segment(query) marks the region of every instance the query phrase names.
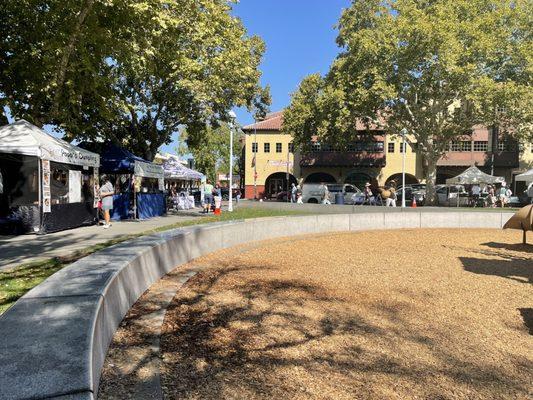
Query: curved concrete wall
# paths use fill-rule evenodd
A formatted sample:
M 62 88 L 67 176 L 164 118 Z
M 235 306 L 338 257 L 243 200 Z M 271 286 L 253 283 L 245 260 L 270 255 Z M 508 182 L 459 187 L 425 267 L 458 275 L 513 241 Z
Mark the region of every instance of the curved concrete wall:
M 0 318 L 0 399 L 94 399 L 97 393 L 100 373 L 109 344 L 118 325 L 131 306 L 149 286 L 172 269 L 197 257 L 221 249 L 247 242 L 286 236 L 325 232 L 409 228 L 500 228 L 514 214 L 495 212 L 375 212 L 369 213 L 280 217 L 212 224 L 174 230 L 133 240 L 106 249 L 76 262 L 55 274 L 29 292 Z

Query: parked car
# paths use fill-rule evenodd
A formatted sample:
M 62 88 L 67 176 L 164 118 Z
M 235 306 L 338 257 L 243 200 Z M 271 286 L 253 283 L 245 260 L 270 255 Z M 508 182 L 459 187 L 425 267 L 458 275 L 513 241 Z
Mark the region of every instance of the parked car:
M 336 195 L 339 192 L 343 194 L 344 202 L 346 204 L 360 204 L 364 201 L 364 196 L 359 188 L 350 184 L 326 184 L 330 193 L 330 201 L 334 204 Z M 308 183 L 303 185 L 302 190 L 302 201 L 305 203 L 313 203 L 317 204 L 321 202 L 322 198 L 322 193 L 320 189 L 320 184 Z
M 226 187 L 222 187 L 221 189 L 222 199 L 226 201 L 229 200 L 229 189 Z M 232 198 L 235 199 L 238 193 L 241 192 L 241 189 L 237 188 L 233 188 L 232 191 Z
M 425 202 L 426 192 L 425 193 L 426 184 L 416 184 L 412 185 L 405 185 L 405 199 L 406 205 L 412 205 L 413 199 L 414 197 L 416 200 L 417 206 L 423 206 Z M 396 190 L 397 196 L 397 204 L 401 206 L 402 200 L 402 186 Z
M 436 188 L 437 201 L 439 206 L 469 206 L 469 195 L 464 186 L 462 185 L 437 185 Z

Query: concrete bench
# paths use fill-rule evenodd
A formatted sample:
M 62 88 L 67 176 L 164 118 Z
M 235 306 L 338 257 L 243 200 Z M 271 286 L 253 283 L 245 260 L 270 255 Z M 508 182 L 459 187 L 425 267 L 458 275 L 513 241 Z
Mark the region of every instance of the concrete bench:
M 116 245 L 84 258 L 61 270 L 30 291 L 0 318 L 0 399 L 94 399 L 97 393 L 101 370 L 109 344 L 122 318 L 139 297 L 156 281 L 175 267 L 207 253 L 248 242 L 286 236 L 339 231 L 412 228 L 500 228 L 514 214 L 504 212 L 403 212 L 384 212 L 263 218 L 243 221 L 210 224 L 174 230 L 136 239 Z

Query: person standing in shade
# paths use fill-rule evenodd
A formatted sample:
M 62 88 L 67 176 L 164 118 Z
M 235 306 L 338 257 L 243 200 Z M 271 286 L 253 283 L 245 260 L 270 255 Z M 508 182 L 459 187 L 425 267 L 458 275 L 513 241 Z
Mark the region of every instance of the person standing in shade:
M 114 188 L 112 184 L 108 178 L 106 174 L 101 177 L 101 185 L 99 194 L 102 202 L 102 207 L 104 214 L 104 218 L 105 222 L 104 225 L 104 229 L 108 229 L 111 225 L 110 220 L 110 213 L 113 208 L 113 202 Z
M 530 183 L 527 190 L 526 191 L 527 196 L 529 197 L 530 203 L 531 204 L 533 204 L 533 182 L 531 183 Z
M 209 179 L 208 178 L 206 182 L 203 186 L 204 199 L 203 208 L 203 212 L 205 213 L 209 213 L 209 210 L 213 202 L 213 194 L 214 188 Z

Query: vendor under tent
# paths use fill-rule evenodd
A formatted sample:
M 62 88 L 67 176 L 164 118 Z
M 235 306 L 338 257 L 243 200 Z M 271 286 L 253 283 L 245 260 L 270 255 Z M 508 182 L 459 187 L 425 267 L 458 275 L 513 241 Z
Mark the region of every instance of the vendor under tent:
M 115 189 L 115 194 L 113 198 L 113 209 L 110 218 L 117 220 L 132 218 L 146 219 L 165 214 L 164 177 L 163 168 L 159 165 L 147 161 L 133 154 L 127 150 L 111 143 L 84 143 L 80 146 L 99 152 L 101 159 L 100 173 L 108 176 Z
M 168 159 L 163 165 L 165 180 L 167 183 L 171 182 L 178 183 L 181 188 L 185 189 L 194 187 L 198 187 L 200 183 L 205 177 L 204 175 L 197 171 L 191 169 L 183 165 L 179 162 L 172 159 Z
M 531 169 L 521 174 L 515 176 L 515 181 L 525 182 L 529 183 L 533 182 L 533 169 Z
M 100 161 L 99 155 L 68 143 L 52 136 L 43 130 L 22 119 L 12 124 L 0 127 L 0 231 L 4 233 L 24 233 L 31 232 L 44 233 L 57 231 L 94 223 L 96 216 L 95 189 Z
M 182 196 L 184 195 L 191 198 L 191 203 L 194 207 L 194 202 L 201 203 L 201 195 L 199 188 L 202 181 L 205 181 L 205 176 L 199 172 L 186 167 L 177 160 L 173 158 L 169 158 L 163 165 L 165 177 L 165 183 L 170 202 L 174 204 L 178 200 L 177 196 Z M 194 195 L 196 191 L 197 196 Z
M 485 173 L 480 170 L 475 166 L 471 166 L 462 173 L 461 174 L 446 180 L 446 184 L 489 184 L 502 183 L 506 181 L 503 177 L 493 176 Z

